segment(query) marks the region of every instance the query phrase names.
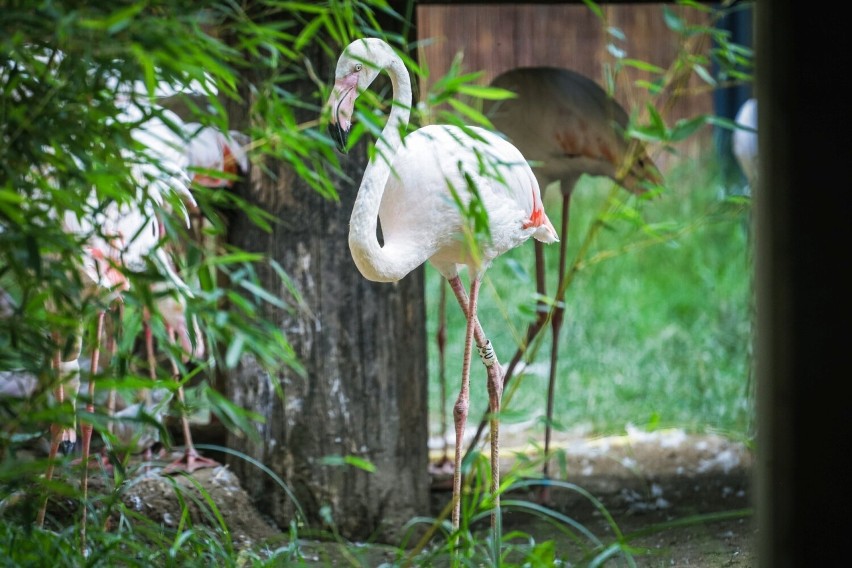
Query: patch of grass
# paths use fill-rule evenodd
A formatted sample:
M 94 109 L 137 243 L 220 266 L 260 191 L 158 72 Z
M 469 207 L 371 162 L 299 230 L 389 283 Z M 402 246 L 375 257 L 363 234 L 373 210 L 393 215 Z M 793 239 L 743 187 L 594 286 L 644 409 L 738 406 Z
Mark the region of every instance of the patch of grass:
M 572 483 L 534 478 L 541 466 L 541 457 L 515 461 L 502 477 L 501 490 L 502 512 L 496 533 L 490 527 L 493 499 L 489 489 L 491 477 L 489 458 L 475 451 L 465 463 L 461 526 L 454 532 L 449 521 L 450 503 L 436 517 L 411 518 L 403 531 L 407 536 L 398 547 L 375 543 L 353 543 L 337 532 L 331 513 L 317 527 L 293 519 L 288 531 L 240 548 L 234 541 L 235 534 L 214 495 L 190 476 L 183 485 L 174 477 L 169 483 L 179 506 L 172 523 L 153 518 L 122 496 L 135 482 L 117 474 L 114 483 L 89 494 L 89 518 L 85 553 L 80 550 L 79 495 L 73 491 L 62 498 L 63 508 L 52 507 L 47 531 L 32 525 L 32 512 L 23 501 L 5 508 L 9 496 L 2 494 L 0 521 L 0 566 L 316 566 L 380 566 L 384 567 L 459 566 L 547 567 L 556 566 L 604 566 L 611 560 L 633 566 L 637 557 L 656 553 L 638 544 L 646 537 L 679 527 L 750 517 L 749 509 L 682 517 L 629 532 L 592 492 Z M 601 522 L 589 527 L 567 514 L 525 498 L 546 482 L 554 492 L 569 494 L 579 503 L 594 509 Z M 270 475 L 289 493 L 284 482 L 258 463 L 261 475 Z
M 716 430 L 747 438 L 753 417 L 751 393 L 751 258 L 748 232 L 749 203 L 727 197 L 714 163 L 682 165 L 667 174 L 667 192 L 653 200 L 641 200 L 621 190 L 611 192 L 612 182 L 603 178 L 582 178 L 572 198 L 568 240 L 568 266 L 577 259 L 581 267 L 567 289 L 555 389 L 554 420 L 556 429 L 581 429 L 600 434 L 622 432 L 628 423 L 651 427 L 674 426 L 693 431 Z M 522 341 L 536 305 L 533 246 L 531 241 L 497 259 L 487 273 L 479 304 L 480 320 L 505 365 Z M 551 335 L 547 325 L 525 355 L 526 368 L 504 395 L 504 422 L 538 420 L 540 429 L 545 414 Z M 438 324 L 438 297 L 443 280 L 433 268 L 426 268 L 429 351 L 431 433 L 440 433 L 438 357 L 434 339 Z M 461 369 L 464 320 L 452 296 L 448 294 L 446 363 L 448 409 L 457 397 Z M 483 370 L 473 366 L 469 425 L 475 426 L 488 405 Z M 548 295 L 556 291 L 559 244 L 546 246 Z M 598 215 L 605 211 L 610 213 L 584 258 L 576 259 L 577 251 Z M 561 197 L 556 187 L 547 189 L 544 204 L 555 226 L 560 225 Z M 608 201 L 610 194 L 624 203 L 614 209 Z

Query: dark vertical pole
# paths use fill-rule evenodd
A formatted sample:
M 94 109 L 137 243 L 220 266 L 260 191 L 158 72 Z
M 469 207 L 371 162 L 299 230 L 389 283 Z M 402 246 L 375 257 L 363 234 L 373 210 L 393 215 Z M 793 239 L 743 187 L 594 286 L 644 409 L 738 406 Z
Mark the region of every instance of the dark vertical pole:
M 759 2 L 756 7 L 757 93 L 760 103 L 758 128 L 761 136 L 760 186 L 756 192 L 757 337 L 758 417 L 758 465 L 756 477 L 760 567 L 839 566 L 838 557 L 848 557 L 849 507 L 850 402 L 845 393 L 852 374 L 849 296 L 851 290 L 849 245 L 852 240 L 852 216 L 847 159 L 851 155 L 848 89 L 840 86 L 847 72 L 852 36 L 834 6 L 785 2 Z

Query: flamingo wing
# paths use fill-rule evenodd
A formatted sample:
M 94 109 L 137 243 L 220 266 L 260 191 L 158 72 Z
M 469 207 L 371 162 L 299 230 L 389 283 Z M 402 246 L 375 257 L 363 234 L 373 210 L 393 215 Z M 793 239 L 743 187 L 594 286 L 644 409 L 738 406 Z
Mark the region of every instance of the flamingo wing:
M 393 160 L 392 171 L 383 195 L 379 213 L 382 231 L 386 241 L 401 249 L 410 246 L 423 256 L 422 261 L 436 256 L 435 261 L 468 265 L 484 263 L 532 236 L 550 243 L 558 239 L 555 230 L 544 213 L 538 183 L 522 154 L 513 145 L 488 130 L 472 127 L 464 129 L 432 124 L 408 135 Z M 483 247 L 481 263 L 475 262 L 464 242 L 473 211 L 479 206 L 487 213 L 491 243 L 479 243 Z

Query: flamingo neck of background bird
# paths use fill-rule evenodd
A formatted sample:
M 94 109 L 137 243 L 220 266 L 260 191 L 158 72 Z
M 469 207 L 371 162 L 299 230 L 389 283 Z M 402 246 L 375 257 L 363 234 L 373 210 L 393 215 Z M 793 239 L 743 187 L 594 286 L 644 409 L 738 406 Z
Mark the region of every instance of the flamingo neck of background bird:
M 361 182 L 350 219 L 349 244 L 353 259 L 362 275 L 369 280 L 379 282 L 390 282 L 397 281 L 421 264 L 423 259 L 392 253 L 388 249 L 393 244 L 386 242 L 384 246 L 380 245 L 377 237 L 378 215 L 383 194 L 392 169 L 393 160 L 402 141 L 401 132 L 408 126 L 412 96 L 411 84 L 408 72 L 401 59 L 388 49 L 383 67 L 391 78 L 394 97 L 390 114 L 375 148 L 375 154 L 368 164 Z

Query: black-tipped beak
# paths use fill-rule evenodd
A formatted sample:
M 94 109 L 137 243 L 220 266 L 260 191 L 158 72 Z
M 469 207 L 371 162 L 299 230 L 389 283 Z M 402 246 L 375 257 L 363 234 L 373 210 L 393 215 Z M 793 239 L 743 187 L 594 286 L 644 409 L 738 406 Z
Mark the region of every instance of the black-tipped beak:
M 58 451 L 64 456 L 69 456 L 74 452 L 76 443 L 69 440 L 64 440 L 59 443 Z
M 329 125 L 328 130 L 329 134 L 336 144 L 339 151 L 343 153 L 347 153 L 346 143 L 348 139 L 349 131 L 342 128 L 339 122 L 335 122 L 330 124 Z
M 330 120 L 328 128 L 329 134 L 336 144 L 339 151 L 343 153 L 347 152 L 346 147 L 350 130 L 352 125 L 351 121 L 353 116 L 355 100 L 357 96 L 355 88 L 357 83 L 358 73 L 353 73 L 337 79 L 326 106 L 330 111 Z

